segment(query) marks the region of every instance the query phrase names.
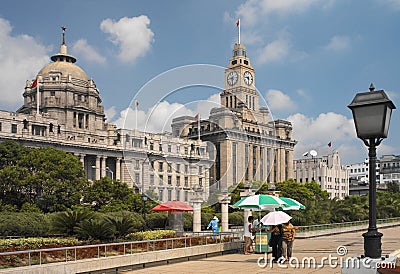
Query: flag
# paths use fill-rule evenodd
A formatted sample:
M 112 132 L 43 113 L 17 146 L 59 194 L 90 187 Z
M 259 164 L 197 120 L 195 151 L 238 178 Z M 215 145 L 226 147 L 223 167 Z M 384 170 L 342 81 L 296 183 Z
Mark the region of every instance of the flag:
M 329 142 L 328 145 L 328 147 L 331 147 L 332 146 L 332 142 Z
M 139 104 L 138 100 L 135 100 L 135 104 L 136 108 L 140 105 Z
M 195 114 L 197 115 L 194 117 L 195 121 L 199 121 L 199 114 Z
M 31 89 L 35 88 L 37 85 L 37 79 L 35 79 L 31 85 Z
M 66 31 L 66 27 L 65 26 L 61 26 L 62 31 Z
M 240 23 L 240 19 L 238 19 L 236 23 L 236 27 L 239 27 Z

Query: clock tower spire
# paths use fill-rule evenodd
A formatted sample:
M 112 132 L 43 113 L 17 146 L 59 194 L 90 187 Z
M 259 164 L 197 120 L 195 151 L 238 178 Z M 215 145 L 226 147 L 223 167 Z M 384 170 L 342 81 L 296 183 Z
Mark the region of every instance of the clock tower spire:
M 255 84 L 254 69 L 251 65 L 250 60 L 247 56 L 246 48 L 243 44 L 237 43 L 233 47 L 232 56 L 228 65 L 225 69 L 225 90 L 220 95 L 221 101 L 221 105 L 231 109 L 236 109 L 244 105 L 246 107 L 250 110 L 258 111 L 258 94 L 255 88 Z M 240 21 L 238 21 L 236 26 L 240 27 Z

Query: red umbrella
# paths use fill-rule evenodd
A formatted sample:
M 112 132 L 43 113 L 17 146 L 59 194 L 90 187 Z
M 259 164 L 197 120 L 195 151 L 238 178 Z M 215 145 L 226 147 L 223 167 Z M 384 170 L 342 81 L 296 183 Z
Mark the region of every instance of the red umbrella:
M 152 211 L 159 211 L 178 212 L 182 212 L 193 211 L 193 208 L 189 205 L 185 203 L 175 200 L 171 201 L 169 201 L 158 205 L 153 208 L 152 207 Z

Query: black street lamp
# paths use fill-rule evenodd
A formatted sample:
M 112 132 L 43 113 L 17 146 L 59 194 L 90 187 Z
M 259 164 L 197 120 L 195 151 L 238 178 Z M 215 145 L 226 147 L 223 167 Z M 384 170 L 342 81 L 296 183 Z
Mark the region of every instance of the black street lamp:
M 370 92 L 357 93 L 350 105 L 348 106 L 352 111 L 358 139 L 359 137 L 369 149 L 369 223 L 368 232 L 363 233 L 364 241 L 364 253 L 365 257 L 374 258 L 380 258 L 382 253 L 381 246 L 381 238 L 383 234 L 378 231 L 376 223 L 377 216 L 376 201 L 376 148 L 388 134 L 391 115 L 392 110 L 396 108 L 392 101 L 391 101 L 383 90 L 374 91 L 374 87 L 372 83 L 369 88 Z
M 144 193 L 143 192 L 141 196 L 143 203 L 142 215 L 145 223 L 145 229 L 146 227 L 146 202 L 148 199 L 147 195 Z

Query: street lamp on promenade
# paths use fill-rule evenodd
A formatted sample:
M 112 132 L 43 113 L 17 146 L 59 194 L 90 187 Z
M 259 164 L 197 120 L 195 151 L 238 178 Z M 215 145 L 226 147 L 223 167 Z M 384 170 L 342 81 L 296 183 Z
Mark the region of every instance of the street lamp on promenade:
M 388 134 L 391 115 L 392 110 L 396 108 L 392 101 L 391 101 L 383 90 L 375 91 L 372 83 L 369 88 L 370 92 L 357 93 L 350 105 L 348 106 L 352 111 L 357 134 L 357 137 L 360 138 L 369 149 L 369 223 L 368 232 L 363 233 L 364 241 L 364 253 L 365 257 L 374 258 L 380 258 L 382 253 L 381 244 L 381 238 L 383 234 L 378 231 L 376 223 L 377 216 L 376 201 L 376 148 Z

